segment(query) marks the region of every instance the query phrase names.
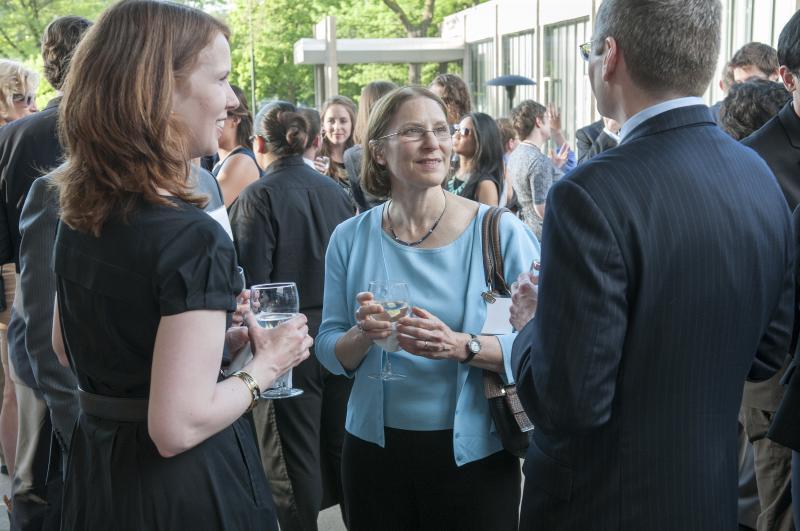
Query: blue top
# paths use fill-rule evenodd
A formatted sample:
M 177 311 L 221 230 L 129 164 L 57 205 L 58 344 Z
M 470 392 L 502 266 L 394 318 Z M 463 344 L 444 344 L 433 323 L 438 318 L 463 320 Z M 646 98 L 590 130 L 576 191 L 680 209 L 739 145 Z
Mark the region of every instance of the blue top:
M 454 458 L 459 466 L 485 457 L 500 450 L 502 446 L 491 421 L 487 401 L 483 394 L 482 369 L 455 362 L 435 362 L 400 351 L 392 354 L 393 371 L 409 376 L 405 380 L 385 382 L 367 377 L 381 370 L 382 349 L 373 345 L 358 368 L 353 371 L 346 371 L 335 356 L 335 344 L 355 323 L 356 293 L 366 290 L 370 280 L 406 280 L 409 284 L 412 304 L 429 310 L 456 331 L 479 334 L 486 318 L 486 303 L 480 295 L 486 290 L 481 243 L 481 220 L 489 207 L 481 205 L 476 218 L 454 242 L 437 249 L 410 248 L 396 244 L 381 229 L 382 205 L 340 224 L 332 235 L 327 252 L 322 324 L 316 339 L 315 351 L 321 363 L 331 372 L 356 378 L 348 405 L 346 425 L 348 432 L 364 440 L 384 446 L 384 426 L 418 430 L 453 429 Z M 503 215 L 500 225 L 501 246 L 505 262 L 505 278 L 512 281 L 539 258 L 539 243 L 527 227 L 513 216 Z M 513 382 L 510 361 L 510 353 L 516 333 L 499 337 L 503 352 L 506 381 Z

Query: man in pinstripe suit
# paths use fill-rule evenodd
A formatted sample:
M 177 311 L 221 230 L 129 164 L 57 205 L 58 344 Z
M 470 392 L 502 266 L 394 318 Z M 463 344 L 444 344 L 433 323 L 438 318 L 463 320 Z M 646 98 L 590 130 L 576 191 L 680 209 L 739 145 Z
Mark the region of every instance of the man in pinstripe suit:
M 721 7 L 718 0 L 604 0 L 599 10 L 589 58 L 589 75 L 600 113 L 622 123 L 621 144 L 583 164 L 551 189 L 544 223 L 538 312 L 517 337 L 512 357 L 520 398 L 536 426 L 524 468 L 526 478 L 520 529 L 531 530 L 727 531 L 737 528 L 737 415 L 745 379 L 764 380 L 776 372 L 785 357 L 792 327 L 794 245 L 789 210 L 769 168 L 755 153 L 729 138 L 717 126 L 700 98 L 713 76 L 719 49 Z M 518 329 L 525 323 L 536 303 L 528 274 L 515 285 L 512 318 Z

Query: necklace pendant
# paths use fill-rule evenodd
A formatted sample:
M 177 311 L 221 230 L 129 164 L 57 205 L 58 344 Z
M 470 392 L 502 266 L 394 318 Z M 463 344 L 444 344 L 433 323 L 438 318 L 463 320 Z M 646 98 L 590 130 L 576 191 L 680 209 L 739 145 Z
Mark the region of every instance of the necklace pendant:
M 491 292 L 492 291 L 486 291 L 481 294 L 481 295 L 485 302 L 489 304 L 492 304 L 496 302 L 496 298 L 494 296 Z

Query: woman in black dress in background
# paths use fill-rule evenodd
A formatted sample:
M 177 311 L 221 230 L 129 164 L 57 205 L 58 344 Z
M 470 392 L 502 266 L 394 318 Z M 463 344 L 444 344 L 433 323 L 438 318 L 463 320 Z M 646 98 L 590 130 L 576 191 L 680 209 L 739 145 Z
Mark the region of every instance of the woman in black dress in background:
M 61 526 L 66 530 L 277 530 L 271 495 L 261 467 L 250 418 L 243 415 L 276 377 L 307 357 L 310 344 L 304 315 L 271 330 L 260 329 L 251 314 L 247 319 L 248 328 L 226 330 L 241 286 L 234 272 L 236 261 L 232 243 L 218 224 L 196 206 L 203 200 L 190 192 L 189 159 L 215 152 L 226 113 L 237 104 L 227 80 L 230 64 L 227 27 L 199 10 L 175 4 L 148 0 L 124 0 L 105 11 L 78 47 L 65 85 L 60 117 L 68 159 L 55 175 L 60 194 L 61 219 L 54 256 L 57 290 L 53 344 L 63 363 L 71 363 L 79 379 L 81 410 L 68 457 Z M 221 380 L 220 365 L 224 348 L 234 351 L 246 343 L 248 330 L 254 356 L 240 374 Z

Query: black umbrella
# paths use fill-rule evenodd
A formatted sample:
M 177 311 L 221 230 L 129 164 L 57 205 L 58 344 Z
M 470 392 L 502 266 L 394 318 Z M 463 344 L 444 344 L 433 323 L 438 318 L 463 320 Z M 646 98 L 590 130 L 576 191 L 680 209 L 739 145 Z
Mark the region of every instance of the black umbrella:
M 502 86 L 506 88 L 509 101 L 509 109 L 513 108 L 513 102 L 515 95 L 517 85 L 536 85 L 535 81 L 526 77 L 518 75 L 504 75 L 488 81 L 486 85 L 493 86 Z

